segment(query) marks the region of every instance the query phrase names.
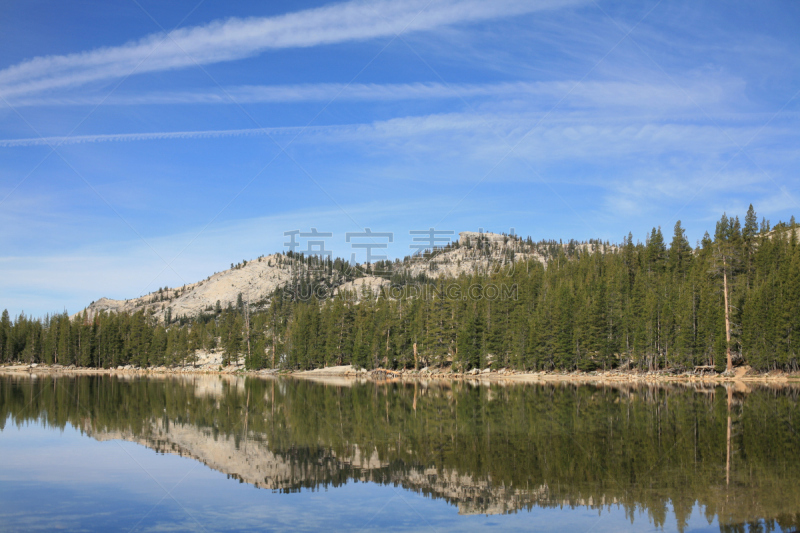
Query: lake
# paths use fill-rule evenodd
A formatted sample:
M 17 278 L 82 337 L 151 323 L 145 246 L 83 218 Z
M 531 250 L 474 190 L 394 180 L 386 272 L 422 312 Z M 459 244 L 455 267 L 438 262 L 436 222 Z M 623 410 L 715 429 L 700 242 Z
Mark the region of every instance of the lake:
M 41 375 L 37 377 L 0 377 L 0 530 L 249 530 L 462 531 L 490 529 L 552 531 L 794 531 L 800 524 L 800 416 L 797 387 L 653 385 L 493 384 L 458 381 L 381 382 L 340 380 L 333 382 L 210 375 L 152 377 Z

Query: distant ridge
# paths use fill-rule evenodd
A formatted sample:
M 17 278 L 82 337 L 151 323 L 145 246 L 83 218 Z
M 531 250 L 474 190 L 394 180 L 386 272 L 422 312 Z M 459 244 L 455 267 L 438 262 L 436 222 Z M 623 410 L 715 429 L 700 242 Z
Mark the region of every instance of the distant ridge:
M 563 244 L 555 241 L 534 242 L 529 238 L 524 240 L 517 236 L 498 233 L 465 231 L 460 233 L 457 241 L 435 251 L 418 254 L 393 261 L 378 274 L 365 264 L 352 268 L 348 265 L 346 271 L 309 267 L 304 256 L 277 253 L 243 262 L 195 283 L 175 288 L 162 288 L 137 298 L 118 300 L 102 297 L 72 317 L 87 315 L 89 319 L 101 312 L 131 313 L 143 310 L 162 322 L 167 316 L 173 319 L 180 317 L 192 318 L 215 309 L 218 303 L 223 308 L 236 304 L 239 297 L 257 307 L 263 306 L 278 289 L 289 287 L 300 279 L 312 279 L 330 289 L 329 294 L 340 294 L 347 290 L 357 296 L 365 289 L 375 294 L 392 283 L 392 277 L 436 279 L 440 277 L 451 278 L 486 271 L 491 268 L 502 268 L 519 261 L 537 261 L 545 264 L 558 248 L 605 250 L 617 247 L 595 241 Z M 338 260 L 340 265 L 345 265 L 344 260 Z

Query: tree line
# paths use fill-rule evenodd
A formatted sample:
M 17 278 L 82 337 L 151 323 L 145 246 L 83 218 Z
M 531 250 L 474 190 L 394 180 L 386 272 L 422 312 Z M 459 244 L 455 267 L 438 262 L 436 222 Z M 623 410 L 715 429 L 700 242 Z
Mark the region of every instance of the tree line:
M 106 367 L 129 364 L 141 366 L 171 365 L 191 362 L 198 350 L 223 350 L 225 364 L 243 357 L 248 368 L 309 369 L 346 363 L 365 368 L 417 368 L 434 365 L 451 365 L 456 371 L 490 367 L 526 370 L 677 369 L 712 366 L 721 371 L 740 361 L 760 370 L 797 370 L 800 341 L 800 253 L 796 220 L 771 226 L 750 207 L 743 221 L 723 214 L 712 235 L 706 233 L 693 249 L 679 220 L 668 243 L 660 228 L 653 228 L 645 242 L 634 242 L 631 233 L 617 246 L 540 243 L 547 261 L 517 260 L 493 271 L 473 272 L 456 278 L 391 275 L 392 284 L 379 291 L 317 299 L 312 291 L 294 284 L 276 291 L 258 312 L 239 300 L 236 305 L 211 309 L 197 317 L 159 322 L 143 311 L 130 314 L 102 313 L 70 319 L 66 313 L 36 319 L 21 315 L 12 321 L 6 311 L 0 319 L 0 360 Z M 317 281 L 305 275 L 299 283 L 311 286 Z

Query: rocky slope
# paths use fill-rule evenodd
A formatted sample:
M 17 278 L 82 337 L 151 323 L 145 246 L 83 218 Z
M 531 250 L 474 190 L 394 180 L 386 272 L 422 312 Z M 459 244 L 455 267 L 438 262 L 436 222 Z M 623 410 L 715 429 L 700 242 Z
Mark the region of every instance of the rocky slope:
M 325 287 L 324 295 L 341 294 L 347 291 L 357 297 L 366 290 L 375 294 L 390 285 L 389 276 L 396 274 L 413 277 L 453 278 L 463 274 L 474 274 L 495 271 L 508 271 L 518 262 L 531 260 L 547 263 L 548 247 L 563 245 L 535 243 L 513 236 L 491 233 L 461 232 L 457 242 L 428 254 L 411 256 L 394 262 L 389 271 L 377 276 L 365 271 L 365 265 L 356 266 L 359 272 L 348 278 L 335 271 L 331 273 L 310 271 L 302 261 L 282 254 L 274 254 L 247 261 L 193 284 L 172 288 L 164 288 L 140 297 L 126 300 L 100 298 L 75 316 L 86 314 L 90 318 L 100 312 L 135 312 L 141 310 L 151 313 L 160 321 L 168 315 L 174 319 L 180 317 L 193 317 L 215 308 L 218 302 L 222 308 L 236 304 L 239 295 L 252 306 L 262 304 L 278 289 L 289 286 L 304 276 L 316 279 Z M 585 250 L 605 249 L 604 245 L 583 243 L 575 246 Z
M 90 318 L 100 311 L 115 312 L 135 312 L 141 310 L 151 313 L 161 321 L 168 312 L 173 317 L 185 316 L 192 317 L 215 308 L 218 302 L 222 308 L 235 304 L 240 293 L 245 302 L 258 302 L 274 293 L 277 288 L 285 286 L 292 280 L 293 272 L 298 266 L 296 262 L 280 254 L 274 254 L 240 264 L 230 269 L 215 274 L 199 282 L 181 287 L 161 289 L 140 297 L 126 300 L 117 300 L 101 298 L 88 306 L 85 310 Z

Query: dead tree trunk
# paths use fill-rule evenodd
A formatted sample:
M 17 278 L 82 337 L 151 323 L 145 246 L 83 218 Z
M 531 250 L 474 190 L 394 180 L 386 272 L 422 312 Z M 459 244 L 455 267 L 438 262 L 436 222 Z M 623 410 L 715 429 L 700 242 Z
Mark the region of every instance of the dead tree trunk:
M 727 360 L 726 365 L 726 371 L 732 371 L 731 338 L 728 294 L 727 275 L 727 269 L 724 254 L 723 256 L 723 281 L 724 301 L 725 315 L 726 337 L 726 356 Z
M 247 342 L 248 358 L 247 356 L 248 361 L 252 361 L 251 356 L 250 328 L 249 299 L 245 306 L 245 321 Z

